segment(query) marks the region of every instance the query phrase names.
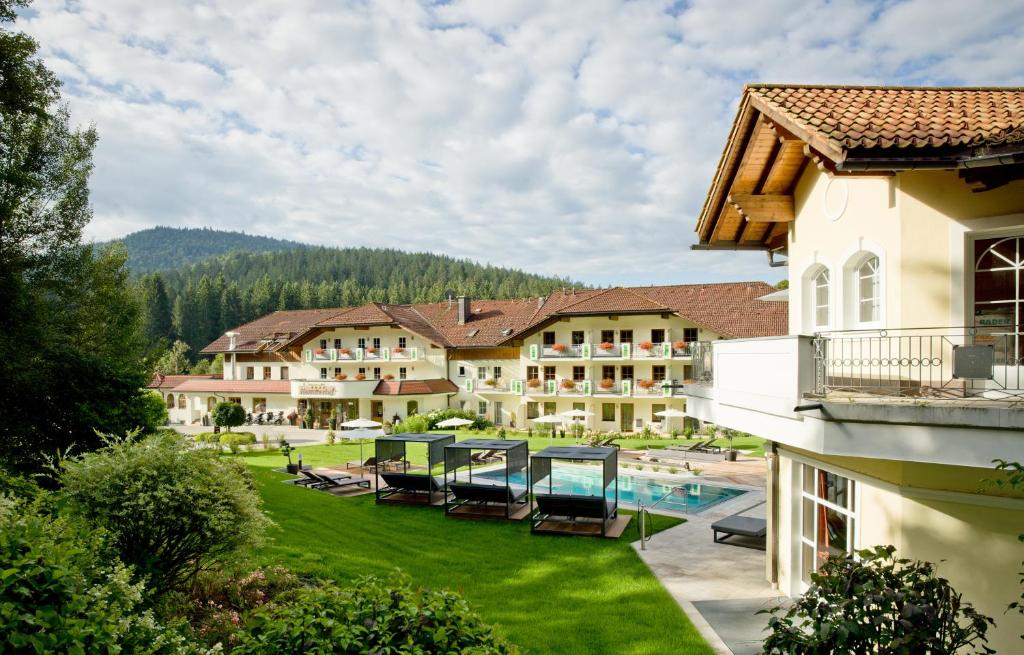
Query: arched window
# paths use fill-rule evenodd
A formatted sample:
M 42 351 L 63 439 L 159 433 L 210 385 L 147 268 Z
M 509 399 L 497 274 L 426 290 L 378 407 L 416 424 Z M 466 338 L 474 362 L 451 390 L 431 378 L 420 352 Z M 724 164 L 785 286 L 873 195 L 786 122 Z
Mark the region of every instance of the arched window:
M 178 401 L 178 409 L 187 409 L 187 397 L 183 394 L 179 394 Z
M 823 328 L 828 327 L 830 314 L 830 277 L 828 269 L 822 267 L 811 279 L 811 292 L 810 296 L 812 313 L 813 327 L 818 328 Z
M 175 406 L 175 398 L 173 394 L 168 394 L 166 400 L 166 407 L 169 409 L 173 409 Z
M 879 258 L 874 255 L 868 255 L 856 270 L 855 275 L 858 322 L 863 323 L 878 323 L 881 319 L 881 274 Z

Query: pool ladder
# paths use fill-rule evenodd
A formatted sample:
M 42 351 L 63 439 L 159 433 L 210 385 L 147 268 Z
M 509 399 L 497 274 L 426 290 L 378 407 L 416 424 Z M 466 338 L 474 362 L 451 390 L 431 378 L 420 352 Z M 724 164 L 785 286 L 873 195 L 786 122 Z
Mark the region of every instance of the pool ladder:
M 653 532 L 648 533 L 648 527 L 652 522 L 652 518 L 649 509 L 654 507 L 670 496 L 672 496 L 678 487 L 674 487 L 673 489 L 646 507 L 642 501 L 638 501 L 638 523 L 640 538 L 641 550 L 646 550 L 646 545 L 653 536 Z M 684 506 L 684 512 L 686 511 Z

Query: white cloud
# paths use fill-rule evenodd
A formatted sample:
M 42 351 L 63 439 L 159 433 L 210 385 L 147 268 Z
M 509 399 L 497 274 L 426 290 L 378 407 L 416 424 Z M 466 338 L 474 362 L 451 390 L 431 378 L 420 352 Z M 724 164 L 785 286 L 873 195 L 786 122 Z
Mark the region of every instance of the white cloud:
M 641 283 L 782 277 L 765 266 L 763 254 L 692 253 L 693 227 L 734 113 L 741 86 L 746 81 L 1024 84 L 1023 2 L 1004 2 L 984 12 L 968 3 L 919 0 L 873 4 L 818 0 L 651 2 L 621 0 L 417 3 L 406 0 L 343 3 L 255 1 L 38 0 L 19 26 L 39 38 L 49 65 L 66 81 L 65 94 L 78 121 L 96 123 L 100 135 L 93 186 L 95 217 L 89 234 L 103 239 L 152 225 L 209 225 L 327 244 L 376 246 L 435 251 L 598 283 Z

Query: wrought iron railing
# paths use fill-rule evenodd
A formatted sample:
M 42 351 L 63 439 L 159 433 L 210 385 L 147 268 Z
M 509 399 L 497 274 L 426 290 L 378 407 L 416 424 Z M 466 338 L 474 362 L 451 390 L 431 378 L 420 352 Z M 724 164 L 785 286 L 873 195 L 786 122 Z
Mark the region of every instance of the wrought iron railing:
M 1024 400 L 1024 339 L 1004 329 L 966 327 L 959 328 L 884 329 L 818 333 L 814 336 L 813 345 L 815 369 L 814 392 L 819 395 L 834 394 L 868 395 L 896 397 L 1007 400 Z

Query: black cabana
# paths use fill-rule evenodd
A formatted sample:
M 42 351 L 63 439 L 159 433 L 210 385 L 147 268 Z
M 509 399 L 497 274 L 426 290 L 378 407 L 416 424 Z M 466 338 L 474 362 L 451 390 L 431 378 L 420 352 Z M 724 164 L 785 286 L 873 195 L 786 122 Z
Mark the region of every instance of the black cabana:
M 434 504 L 434 496 L 443 492 L 444 481 L 432 475 L 433 467 L 444 462 L 444 448 L 455 441 L 454 435 L 441 434 L 404 433 L 380 437 L 375 440 L 375 454 L 378 465 L 378 476 L 383 481 L 378 483 L 376 491 L 376 502 L 417 503 Z M 409 464 L 406 455 L 407 443 L 423 443 L 427 445 L 427 474 L 413 474 L 408 472 Z M 386 472 L 383 468 L 383 462 L 402 462 L 402 472 Z
M 618 449 L 611 447 L 553 446 L 545 449 L 531 456 L 530 492 L 536 502 L 536 508 L 531 516 L 531 531 L 537 533 L 584 534 L 609 536 L 609 529 L 618 517 L 618 484 L 617 479 Z M 602 482 L 598 495 L 562 493 L 554 493 L 552 464 L 554 460 L 601 462 Z M 607 498 L 608 489 L 614 484 L 614 501 Z M 593 530 L 599 523 L 600 531 Z M 547 477 L 547 485 L 541 482 Z
M 444 446 L 445 470 L 445 515 L 497 518 L 502 516 L 496 512 L 501 505 L 505 520 L 512 519 L 515 510 L 528 505 L 529 446 L 527 440 L 504 440 L 470 439 Z M 473 481 L 473 465 L 481 466 L 490 464 L 473 458 L 474 451 L 504 452 L 504 480 L 496 482 L 490 479 L 485 483 Z M 517 489 L 510 484 L 510 477 L 525 470 L 523 485 Z M 468 467 L 467 478 L 461 482 L 458 478 L 458 468 Z M 514 518 L 520 519 L 525 517 L 525 510 L 522 515 Z

